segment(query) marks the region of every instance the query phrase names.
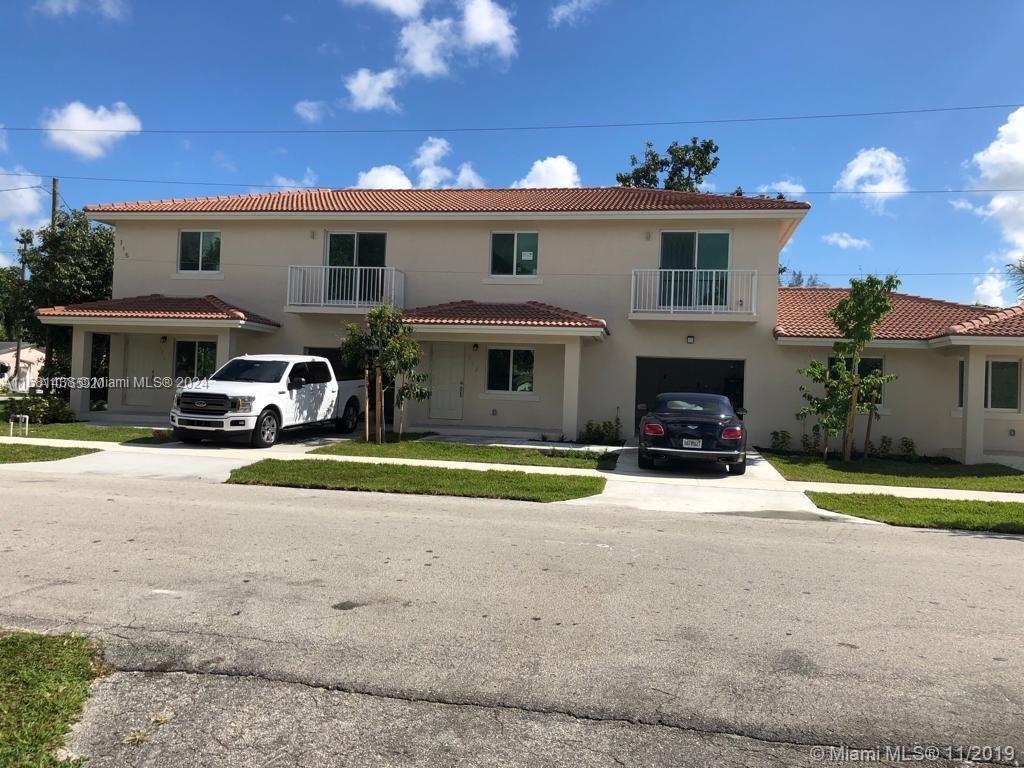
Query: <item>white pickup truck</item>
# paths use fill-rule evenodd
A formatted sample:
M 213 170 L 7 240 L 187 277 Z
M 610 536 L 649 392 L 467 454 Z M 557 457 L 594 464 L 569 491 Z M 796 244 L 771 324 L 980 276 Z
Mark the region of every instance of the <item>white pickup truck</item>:
M 338 381 L 328 358 L 306 355 L 245 355 L 231 360 L 202 382 L 176 391 L 169 419 L 175 438 L 187 443 L 216 438 L 247 438 L 253 447 L 269 447 L 276 442 L 282 430 L 302 426 L 334 424 L 340 431 L 350 432 L 355 429 L 365 405 L 365 382 L 361 379 Z

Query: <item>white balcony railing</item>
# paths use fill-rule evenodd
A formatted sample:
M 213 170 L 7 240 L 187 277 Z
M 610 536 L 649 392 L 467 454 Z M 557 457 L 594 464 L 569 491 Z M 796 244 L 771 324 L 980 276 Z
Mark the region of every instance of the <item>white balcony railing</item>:
M 714 315 L 747 315 L 752 316 L 756 314 L 757 274 L 756 270 L 666 269 L 640 269 L 632 271 L 630 309 L 630 315 L 660 315 L 681 313 L 696 313 Z
M 404 307 L 404 273 L 392 267 L 292 266 L 288 270 L 288 306 L 304 307 L 370 308 L 384 304 L 400 308 Z

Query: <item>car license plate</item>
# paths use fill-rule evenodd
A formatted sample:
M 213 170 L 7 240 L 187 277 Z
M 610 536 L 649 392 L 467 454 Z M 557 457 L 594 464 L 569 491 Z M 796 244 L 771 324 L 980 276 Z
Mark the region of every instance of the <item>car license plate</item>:
M 702 440 L 698 438 L 699 439 L 687 438 L 682 438 L 682 444 L 683 448 L 696 448 L 698 449 L 702 447 Z

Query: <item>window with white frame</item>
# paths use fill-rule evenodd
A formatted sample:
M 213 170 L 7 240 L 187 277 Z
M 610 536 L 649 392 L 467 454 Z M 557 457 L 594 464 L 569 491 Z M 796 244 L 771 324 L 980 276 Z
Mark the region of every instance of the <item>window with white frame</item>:
M 993 410 L 1018 411 L 1020 406 L 1020 361 L 1007 359 L 1003 360 L 994 359 L 986 361 L 985 376 L 985 408 Z
M 858 368 L 858 373 L 861 378 L 875 374 L 884 375 L 884 360 L 880 357 L 861 357 Z M 882 405 L 884 398 L 885 388 L 883 384 L 875 405 Z M 838 359 L 834 357 L 829 357 L 828 362 L 829 369 L 833 366 Z M 852 359 L 847 357 L 846 362 L 846 370 L 852 370 Z
M 175 344 L 175 377 L 181 379 L 201 379 L 210 376 L 216 369 L 216 342 L 210 341 L 178 340 Z
M 534 392 L 534 349 L 490 348 L 488 352 L 487 375 L 487 390 L 493 392 L 530 393 Z
M 180 231 L 179 238 L 178 272 L 220 272 L 220 263 L 221 232 L 217 231 Z
M 532 277 L 537 275 L 539 254 L 539 235 L 535 232 L 497 232 L 491 234 L 491 261 L 490 270 L 492 276 Z

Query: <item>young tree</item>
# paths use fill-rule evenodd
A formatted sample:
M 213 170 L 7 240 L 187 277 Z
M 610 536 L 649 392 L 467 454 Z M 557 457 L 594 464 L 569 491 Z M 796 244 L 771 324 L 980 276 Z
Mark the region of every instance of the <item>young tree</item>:
M 889 295 L 899 287 L 901 281 L 892 274 L 883 279 L 870 275 L 861 279 L 850 280 L 850 292 L 827 314 L 838 330 L 841 339 L 834 344 L 834 351 L 841 360 L 846 360 L 850 378 L 849 403 L 843 453 L 843 461 L 850 461 L 852 452 L 857 413 L 867 410 L 866 406 L 858 402 L 864 379 L 867 379 L 867 388 L 872 393 L 879 393 L 883 384 L 894 379 L 893 375 L 882 376 L 879 372 L 869 372 L 866 376 L 861 373 L 861 357 L 866 346 L 873 340 L 876 327 L 893 308 Z
M 404 405 L 407 400 L 424 400 L 430 396 L 431 390 L 424 385 L 427 375 L 417 371 L 421 358 L 419 345 L 412 336 L 412 328 L 404 322 L 400 311 L 385 305 L 373 309 L 368 313 L 365 330 L 350 322 L 346 327 L 346 335 L 341 342 L 341 355 L 348 364 L 363 367 L 369 390 L 369 372 L 374 371 L 374 389 L 373 398 L 376 425 L 375 434 L 376 442 L 383 442 L 383 405 L 385 392 L 397 384 L 396 398 L 402 411 L 402 425 L 404 429 Z M 367 421 L 365 438 L 369 441 L 369 425 Z
M 806 385 L 800 384 L 801 395 L 808 404 L 797 412 L 796 417 L 804 421 L 808 416 L 815 416 L 822 435 L 822 457 L 827 460 L 830 438 L 837 436 L 843 429 L 846 419 L 849 396 L 850 384 L 846 369 L 841 361 L 834 362 L 832 366 L 820 361 L 812 360 L 807 367 L 798 370 L 798 372 L 808 378 L 812 384 L 820 386 L 823 394 L 819 396 Z
M 631 170 L 616 174 L 616 180 L 623 186 L 631 187 L 656 188 L 694 192 L 706 176 L 715 170 L 719 162 L 718 153 L 720 147 L 712 140 L 693 137 L 688 145 L 673 141 L 664 155 L 655 150 L 652 142 L 647 142 L 642 161 L 635 154 L 630 157 Z

